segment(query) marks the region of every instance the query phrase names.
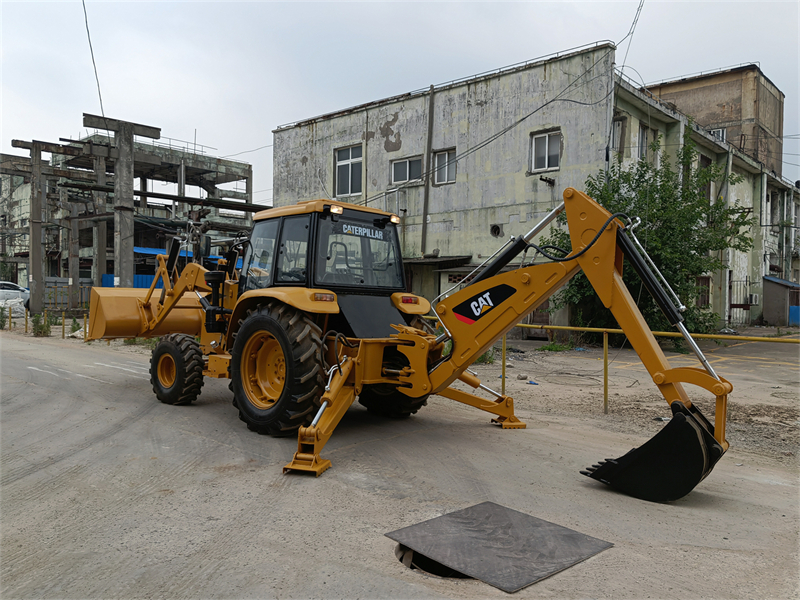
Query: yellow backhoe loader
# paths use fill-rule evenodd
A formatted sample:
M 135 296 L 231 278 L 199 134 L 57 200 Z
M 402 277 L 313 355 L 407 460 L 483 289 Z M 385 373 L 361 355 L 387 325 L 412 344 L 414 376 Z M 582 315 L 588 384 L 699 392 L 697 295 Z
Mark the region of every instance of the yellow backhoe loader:
M 240 418 L 255 432 L 276 435 L 298 434 L 298 450 L 283 470 L 322 473 L 332 464 L 319 455 L 341 419 L 356 398 L 371 411 L 392 417 L 407 417 L 421 408 L 432 393 L 487 411 L 504 430 L 526 427 L 515 415 L 512 399 L 485 386 L 468 367 L 500 338 L 582 269 L 627 336 L 674 414 L 667 426 L 647 443 L 617 459 L 603 461 L 581 472 L 627 494 L 654 502 L 682 498 L 707 476 L 729 445 L 725 439 L 726 403 L 733 386 L 716 374 L 684 327 L 679 301 L 636 239 L 626 215 L 611 214 L 586 195 L 571 188 L 564 191 L 564 202 L 524 236 L 511 240 L 475 271 L 463 288 L 437 298 L 433 304 L 439 335 L 421 318 L 432 310 L 430 301 L 405 291 L 404 271 L 396 227 L 399 217 L 382 211 L 329 200 L 310 201 L 257 213 L 251 236 L 234 246 L 214 271 L 191 262 L 177 274 L 178 241 L 166 256 L 158 256 L 158 274 L 149 290 L 92 288 L 89 339 L 162 337 L 151 358 L 151 381 L 157 398 L 167 404 L 188 404 L 197 398 L 205 377 L 228 378 Z M 673 325 L 683 334 L 703 368 L 671 368 L 622 280 L 623 258 L 630 262 Z M 535 237 L 565 209 L 572 248 L 559 258 L 532 244 Z M 717 399 L 713 426 L 690 401 L 682 384 L 698 385 Z M 533 246 L 550 262 L 525 265 L 526 251 Z M 486 399 L 452 386 L 457 379 L 493 397 Z M 236 269 L 239 254 L 244 255 L 241 270 Z

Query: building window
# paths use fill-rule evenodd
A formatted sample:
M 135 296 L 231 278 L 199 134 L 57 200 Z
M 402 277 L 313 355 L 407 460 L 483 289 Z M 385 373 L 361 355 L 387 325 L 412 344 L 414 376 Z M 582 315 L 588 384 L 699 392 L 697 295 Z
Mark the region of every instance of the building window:
M 649 127 L 640 124 L 639 130 L 638 151 L 638 156 L 640 160 L 648 160 L 648 135 Z
M 435 157 L 435 183 L 440 184 L 453 183 L 456 179 L 456 154 L 455 150 L 436 152 Z
M 698 295 L 696 301 L 696 306 L 699 308 L 704 308 L 710 306 L 710 298 L 711 278 L 707 276 L 696 278 L 696 285 L 698 289 Z
M 613 122 L 612 138 L 611 143 L 611 148 L 621 156 L 623 155 L 625 148 L 624 140 L 626 131 L 627 119 L 626 117 L 616 117 Z
M 532 159 L 531 172 L 554 169 L 558 169 L 560 165 L 561 143 L 561 135 L 560 131 L 556 131 L 539 135 L 532 135 L 532 150 L 531 155 Z
M 710 130 L 711 135 L 712 135 L 721 141 L 725 142 L 726 140 L 726 129 L 724 128 L 720 128 L 718 129 L 714 129 Z
M 413 181 L 417 181 L 421 179 L 422 171 L 422 158 L 413 158 L 411 159 L 405 159 L 392 162 L 392 183 L 395 184 Z
M 356 195 L 362 194 L 362 147 L 359 145 L 341 149 L 336 151 L 336 197 Z

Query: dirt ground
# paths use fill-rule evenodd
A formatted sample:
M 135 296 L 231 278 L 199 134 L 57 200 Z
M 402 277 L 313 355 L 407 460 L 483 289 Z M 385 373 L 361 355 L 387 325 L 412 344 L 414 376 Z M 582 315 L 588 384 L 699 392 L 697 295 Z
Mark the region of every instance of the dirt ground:
M 507 344 L 506 393 L 521 401 L 531 398 L 536 410 L 548 414 L 562 414 L 597 419 L 606 429 L 627 433 L 641 432 L 644 424 L 650 434 L 654 434 L 664 426 L 658 419 L 670 417 L 669 409 L 636 355 L 629 347 L 609 349 L 609 414 L 603 414 L 603 348 L 587 346 L 559 352 L 538 350 L 547 342 L 511 340 Z M 766 343 L 736 342 L 727 340 L 721 344 L 704 341 L 701 348 L 718 374 L 735 383 L 734 393 L 728 399 L 727 438 L 734 447 L 759 453 L 797 469 L 800 435 L 800 346 L 771 344 L 768 353 L 779 355 L 772 359 L 764 355 Z M 502 364 L 498 346 L 493 364 L 475 366 L 486 384 L 500 391 Z M 687 385 L 687 392 L 705 415 L 713 420 L 715 399 L 702 391 Z M 701 366 L 694 355 L 671 352 L 667 342 L 664 350 L 673 366 Z M 777 328 L 748 328 L 741 331 L 742 336 L 775 337 Z M 799 338 L 798 333 L 783 338 Z M 532 381 L 539 385 L 531 391 Z
M 153 397 L 148 375 L 149 347 L 61 338 L 58 327 L 51 338 L 35 339 L 17 330 L 0 334 L 0 596 L 12 598 L 508 598 L 506 594 L 479 581 L 443 579 L 407 569 L 394 556 L 395 544 L 383 534 L 488 500 L 613 543 L 614 547 L 514 594 L 520 598 L 800 598 L 800 465 L 800 354 L 796 345 L 744 342 L 702 345 L 717 373 L 733 382 L 728 421 L 729 450 L 706 480 L 682 500 L 660 504 L 631 499 L 577 473 L 598 459 L 622 454 L 662 429 L 670 412 L 634 352 L 612 348 L 609 354 L 609 414 L 603 414 L 603 349 L 588 347 L 561 352 L 543 352 L 541 341 L 508 341 L 506 389 L 527 429 L 504 431 L 489 425 L 486 413 L 437 397 L 412 418 L 395 422 L 374 417 L 355 403 L 322 453 L 334 466 L 318 479 L 280 472 L 296 448 L 296 439 L 257 436 L 238 420 L 225 380 L 208 380 L 193 406 L 176 407 L 159 404 Z M 474 365 L 484 384 L 500 391 L 502 362 Z M 697 366 L 694 356 L 666 352 L 673 366 Z M 710 399 L 688 391 L 707 416 L 714 415 Z M 778 332 L 764 329 L 746 333 L 768 335 Z

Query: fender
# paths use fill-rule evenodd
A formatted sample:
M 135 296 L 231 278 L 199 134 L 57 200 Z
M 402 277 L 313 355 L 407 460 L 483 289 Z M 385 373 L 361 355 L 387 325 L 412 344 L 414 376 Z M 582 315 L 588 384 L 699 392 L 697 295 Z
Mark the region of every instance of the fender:
M 240 297 L 230 318 L 227 334 L 227 347 L 231 348 L 233 341 L 233 336 L 238 329 L 238 322 L 246 315 L 247 311 L 270 299 L 274 299 L 306 313 L 313 314 L 338 314 L 340 310 L 336 294 L 330 290 L 318 288 L 286 287 L 270 287 L 246 292 Z

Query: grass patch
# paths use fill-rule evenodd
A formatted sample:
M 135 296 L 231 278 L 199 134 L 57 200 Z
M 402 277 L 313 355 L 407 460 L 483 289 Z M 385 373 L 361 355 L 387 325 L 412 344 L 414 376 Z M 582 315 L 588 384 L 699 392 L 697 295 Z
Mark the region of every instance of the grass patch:
M 137 337 L 122 340 L 124 345 L 137 345 L 144 346 L 152 350 L 154 349 L 160 340 L 160 337 L 148 338 L 141 338 Z
M 570 341 L 565 344 L 561 344 L 557 342 L 553 341 L 537 349 L 540 351 L 559 352 L 566 351 L 570 350 L 574 348 L 574 342 Z
M 480 356 L 474 361 L 477 364 L 493 364 L 495 361 L 495 348 L 491 348 Z

